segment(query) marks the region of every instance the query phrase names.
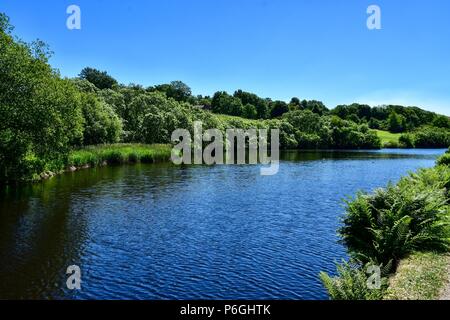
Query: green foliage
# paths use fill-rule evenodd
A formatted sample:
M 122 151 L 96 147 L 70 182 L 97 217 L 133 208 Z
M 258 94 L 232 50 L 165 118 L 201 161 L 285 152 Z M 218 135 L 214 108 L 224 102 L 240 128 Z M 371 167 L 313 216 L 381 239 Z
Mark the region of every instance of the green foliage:
M 413 148 L 414 146 L 414 139 L 413 135 L 409 134 L 402 134 L 399 138 L 399 143 L 404 147 L 409 148 Z
M 179 128 L 184 128 L 191 129 L 192 125 L 191 123 L 187 106 L 180 104 L 172 99 L 167 99 L 164 94 L 157 92 L 151 92 L 141 95 L 137 95 L 131 102 L 128 107 L 128 118 L 125 119 L 130 126 L 130 130 L 133 130 L 132 136 L 134 141 L 146 143 L 167 143 L 171 142 L 171 135 L 173 131 Z
M 283 101 L 274 101 L 269 104 L 271 118 L 276 118 L 281 116 L 289 111 L 289 108 L 287 104 Z
M 3 15 L 1 19 L 2 29 L 0 33 L 0 120 L 0 181 L 8 182 L 31 178 L 42 171 L 53 169 L 64 163 L 70 145 L 80 141 L 82 136 L 82 122 L 79 93 L 70 81 L 60 79 L 47 62 L 47 57 L 43 54 L 48 51 L 38 43 L 34 46 L 17 41 L 3 30 L 10 30 Z
M 157 91 L 165 93 L 168 98 L 172 98 L 177 101 L 182 102 L 186 102 L 190 98 L 192 93 L 190 87 L 181 81 L 173 81 L 169 84 L 164 84 L 155 86 L 155 91 Z
M 346 262 L 337 265 L 337 277 L 331 277 L 327 274 L 323 272 L 320 273 L 320 277 L 332 300 L 381 300 L 387 287 L 387 280 L 385 277 L 381 277 L 380 282 L 380 289 L 370 289 L 368 285 L 369 276 L 365 271 L 366 268 L 364 268 L 357 264 L 353 264 Z
M 106 71 L 101 71 L 93 68 L 87 67 L 80 72 L 79 77 L 80 79 L 84 79 L 95 85 L 98 89 L 110 89 L 115 85 L 117 85 L 117 81 L 112 77 L 108 75 Z
M 246 105 L 249 104 L 254 106 L 257 114 L 255 118 L 260 119 L 264 119 L 268 118 L 268 101 L 259 97 L 255 94 L 247 92 L 240 90 L 236 90 L 233 96 L 241 100 L 242 105 Z M 245 113 L 243 116 L 245 117 Z
M 84 119 L 84 126 L 83 141 L 84 145 L 89 145 L 111 143 L 115 143 L 119 141 L 122 133 L 122 123 L 120 119 L 111 107 L 106 102 L 99 100 L 94 94 L 82 94 L 81 103 L 82 101 L 82 108 Z
M 135 163 L 139 162 L 146 163 L 150 163 L 168 161 L 171 155 L 171 145 L 155 145 L 133 144 L 115 144 L 113 145 L 102 145 L 85 147 L 71 152 L 68 159 L 68 166 L 82 167 L 86 165 L 93 167 L 102 165 L 105 162 L 112 164 L 119 164 L 128 162 Z
M 302 100 L 300 104 L 300 109 L 303 110 L 308 110 L 321 116 L 324 115 L 328 114 L 329 112 L 328 108 L 320 101 L 314 100 Z
M 441 115 L 435 118 L 432 124 L 434 127 L 450 129 L 450 121 L 449 117 Z
M 450 130 L 442 128 L 430 127 L 423 127 L 413 133 L 414 145 L 419 148 L 448 148 L 450 145 Z
M 364 262 L 371 260 L 385 264 L 391 261 L 395 263 L 411 252 L 419 249 L 440 250 L 448 248 L 450 235 L 449 224 L 450 213 L 447 203 L 446 191 L 431 169 L 402 179 L 396 186 L 390 185 L 385 189 L 379 189 L 372 195 L 360 193 L 351 201 L 347 201 L 347 213 L 343 221 L 343 226 L 339 231 L 343 242 L 348 248 L 353 257 Z
M 356 120 L 357 118 L 367 122 L 372 129 L 388 130 L 392 132 L 397 132 L 410 131 L 424 125 L 433 125 L 437 127 L 441 127 L 448 128 L 448 117 L 438 115 L 432 112 L 426 111 L 416 107 L 407 107 L 395 105 L 378 106 L 372 108 L 367 105 L 354 103 L 350 105 L 340 105 L 331 111 L 332 114 L 346 120 Z
M 450 153 L 448 152 L 446 153 L 440 157 L 439 157 L 437 161 L 437 165 L 444 165 L 449 166 L 450 164 Z
M 437 263 L 429 260 L 429 256 L 444 257 L 439 253 L 446 253 L 450 247 L 450 208 L 448 204 L 450 193 L 450 168 L 444 164 L 431 169 L 423 169 L 400 180 L 397 185 L 390 185 L 385 189 L 379 189 L 372 194 L 358 193 L 356 197 L 347 201 L 346 215 L 343 219 L 343 225 L 339 231 L 342 241 L 347 247 L 352 260 L 357 262 L 356 266 L 345 263 L 338 266 L 338 277 L 332 278 L 322 272 L 320 276 L 332 299 L 380 299 L 384 296 L 398 298 L 399 292 L 404 297 L 428 296 L 436 293 L 435 287 L 443 283 L 446 261 Z M 395 271 L 399 262 L 411 254 L 419 259 L 405 259 L 399 267 L 399 275 L 394 277 L 386 294 L 386 283 L 382 284 L 384 289 L 379 292 L 368 291 L 363 265 L 374 264 L 383 266 L 381 274 L 386 275 Z M 413 267 L 404 268 L 405 262 L 410 260 L 414 263 Z M 419 255 L 413 253 L 418 251 L 435 252 Z M 436 284 L 430 288 L 430 283 Z
M 390 132 L 395 133 L 399 133 L 404 131 L 406 126 L 406 121 L 405 117 L 394 112 L 392 112 L 389 116 L 387 120 L 387 128 Z
M 236 97 L 230 96 L 227 92 L 223 91 L 224 92 L 216 92 L 212 99 L 211 106 L 213 112 L 218 113 L 237 116 L 241 116 L 243 111 L 243 107 L 242 103 L 240 99 Z
M 331 130 L 331 135 L 332 145 L 334 148 L 347 149 L 352 149 L 365 148 L 369 149 L 381 147 L 381 143 L 380 139 L 374 131 L 370 130 L 366 124 L 360 125 L 353 122 L 346 121 L 339 118 L 340 117 L 333 116 L 329 121 L 329 126 Z
M 242 116 L 245 118 L 252 119 L 256 119 L 258 115 L 258 113 L 256 108 L 254 105 L 247 103 L 243 108 Z

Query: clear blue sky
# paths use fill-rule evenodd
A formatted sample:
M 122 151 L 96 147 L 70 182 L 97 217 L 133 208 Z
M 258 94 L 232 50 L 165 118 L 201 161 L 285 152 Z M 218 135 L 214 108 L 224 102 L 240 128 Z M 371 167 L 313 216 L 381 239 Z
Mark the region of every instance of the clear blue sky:
M 344 103 L 359 102 L 373 104 L 395 103 L 421 106 L 427 109 L 450 115 L 450 1 L 446 0 L 170 0 L 159 1 L 153 0 L 70 0 L 41 1 L 31 0 L 0 0 L 0 10 L 8 14 L 18 36 L 27 41 L 39 38 L 47 42 L 55 53 L 50 63 L 65 76 L 75 77 L 83 67 L 90 66 L 105 70 L 123 83 L 139 83 L 146 86 L 180 79 L 190 85 L 194 94 L 211 94 L 218 90 L 233 91 L 238 88 L 276 99 L 289 100 L 293 95 L 301 98 L 322 100 L 329 107 Z M 82 29 L 69 31 L 66 27 L 66 9 L 71 3 L 81 7 Z M 372 3 L 381 7 L 382 30 L 368 30 L 366 26 L 366 9 Z

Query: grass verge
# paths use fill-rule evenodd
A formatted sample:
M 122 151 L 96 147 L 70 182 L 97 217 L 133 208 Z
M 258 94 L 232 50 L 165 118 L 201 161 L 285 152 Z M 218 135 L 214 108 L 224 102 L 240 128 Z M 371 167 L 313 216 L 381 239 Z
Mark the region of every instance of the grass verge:
M 391 277 L 389 287 L 384 297 L 385 300 L 431 300 L 438 299 L 441 291 L 446 284 L 448 279 L 448 265 L 450 261 L 450 255 L 439 253 L 428 252 L 426 253 L 415 253 L 406 258 L 401 261 L 397 270 L 396 274 Z
M 135 144 L 113 144 L 111 145 L 102 145 L 90 146 L 75 150 L 70 153 L 68 161 L 68 167 L 78 167 L 89 166 L 93 167 L 107 163 L 108 164 L 135 163 L 139 162 L 144 163 L 164 162 L 170 160 L 171 152 L 171 146 L 167 145 L 153 144 L 155 145 Z
M 392 147 L 396 148 L 400 145 L 399 140 L 399 139 L 401 135 L 400 133 L 392 133 L 387 131 L 379 130 L 375 130 L 378 136 L 381 140 L 382 146 L 387 148 Z

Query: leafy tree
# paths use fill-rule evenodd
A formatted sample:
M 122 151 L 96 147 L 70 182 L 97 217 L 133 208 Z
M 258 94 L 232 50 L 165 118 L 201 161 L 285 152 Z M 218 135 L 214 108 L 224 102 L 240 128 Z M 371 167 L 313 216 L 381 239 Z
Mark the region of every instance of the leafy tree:
M 80 96 L 74 85 L 68 80 L 61 80 L 58 75 L 47 63 L 48 59 L 43 53 L 48 51 L 38 43 L 34 47 L 23 42 L 14 40 L 13 36 L 9 33 L 12 29 L 9 25 L 8 18 L 0 13 L 0 153 L 0 181 L 6 182 L 27 179 L 46 170 L 58 170 L 63 164 L 68 152 L 70 145 L 79 142 L 82 136 L 82 119 L 80 105 Z
M 243 111 L 243 106 L 241 101 L 239 98 L 230 96 L 227 92 L 223 91 L 221 92 L 216 92 L 212 98 L 211 105 L 213 112 L 218 113 L 232 115 L 237 116 L 241 116 Z
M 169 84 L 164 84 L 155 86 L 155 90 L 160 92 L 164 92 L 168 98 L 172 98 L 180 102 L 185 102 L 189 100 L 192 96 L 192 93 L 190 87 L 181 81 L 173 81 Z
M 327 107 L 320 101 L 312 100 L 302 100 L 301 105 L 301 109 L 305 110 L 309 110 L 320 115 L 324 115 L 328 113 L 329 111 Z
M 106 71 L 101 71 L 94 68 L 86 67 L 80 72 L 79 77 L 80 79 L 84 79 L 90 82 L 95 85 L 98 89 L 109 89 L 113 88 L 114 85 L 117 85 L 117 81 L 112 77 L 108 75 Z
M 94 94 L 83 94 L 81 99 L 84 122 L 83 144 L 88 145 L 111 143 L 119 142 L 122 131 L 122 123 L 120 119 L 114 111 L 113 108 L 103 101 L 98 99 Z
M 450 131 L 446 129 L 427 126 L 422 127 L 413 133 L 414 145 L 419 148 L 448 148 L 450 145 Z
M 272 118 L 276 118 L 281 116 L 285 113 L 289 111 L 288 105 L 283 101 L 280 101 L 279 100 L 272 102 L 270 105 L 270 114 Z
M 171 135 L 174 130 L 180 128 L 184 128 L 191 129 L 192 126 L 188 111 L 189 110 L 186 104 L 182 104 L 172 99 L 168 99 L 164 94 L 157 92 L 138 95 L 132 100 L 129 106 L 129 113 L 128 123 L 132 123 L 133 132 L 131 136 L 133 140 L 146 143 L 169 143 L 171 140 Z
M 259 97 L 255 94 L 247 92 L 240 90 L 236 90 L 238 91 L 235 91 L 233 96 L 240 99 L 243 106 L 244 105 L 250 104 L 254 106 L 255 106 L 257 114 L 256 118 L 259 119 L 266 119 L 268 116 L 268 103 L 266 100 Z
M 436 117 L 433 122 L 433 126 L 441 128 L 445 128 L 450 129 L 450 121 L 449 117 L 445 116 L 441 115 L 443 116 L 436 116 Z
M 256 107 L 253 105 L 248 103 L 248 104 L 245 105 L 243 109 L 242 116 L 249 119 L 256 119 L 258 114 L 257 113 Z
M 404 131 L 406 122 L 404 117 L 400 115 L 399 116 L 396 112 L 392 112 L 389 116 L 388 121 L 387 119 L 388 126 L 388 130 L 393 133 L 399 133 Z

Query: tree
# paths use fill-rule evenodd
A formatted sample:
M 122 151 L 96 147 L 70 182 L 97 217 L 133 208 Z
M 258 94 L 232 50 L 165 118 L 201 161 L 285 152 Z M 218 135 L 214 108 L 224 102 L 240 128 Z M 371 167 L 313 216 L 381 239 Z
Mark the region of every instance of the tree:
M 277 100 L 277 101 L 272 102 L 270 106 L 270 113 L 272 118 L 280 117 L 281 116 L 285 113 L 289 111 L 288 105 L 283 101 L 281 101 Z
M 243 108 L 242 116 L 249 119 L 256 119 L 257 117 L 257 111 L 255 106 L 251 104 L 247 103 Z
M 122 131 L 122 123 L 120 119 L 114 111 L 113 108 L 104 101 L 99 100 L 94 94 L 83 94 L 81 99 L 84 122 L 83 142 L 85 145 L 89 145 L 109 143 L 115 143 L 119 141 Z
M 300 98 L 294 97 L 293 97 L 290 102 L 289 105 L 289 110 L 292 111 L 300 109 L 301 103 L 299 99 Z
M 171 142 L 171 134 L 175 129 L 182 128 L 191 129 L 192 127 L 189 115 L 188 104 L 182 104 L 172 99 L 168 99 L 163 93 L 157 92 L 149 92 L 151 93 L 140 94 L 134 97 L 128 107 L 128 117 L 126 121 L 131 124 L 130 128 L 134 131 L 130 133 L 132 140 L 147 143 L 167 143 Z
M 224 91 L 220 92 L 215 93 L 211 102 L 211 106 L 214 113 L 226 114 L 231 115 L 237 116 L 241 116 L 243 111 L 243 106 L 241 101 L 238 97 L 230 96 L 227 92 Z
M 172 98 L 177 101 L 182 102 L 186 102 L 192 95 L 192 93 L 190 87 L 181 81 L 173 81 L 169 84 L 164 84 L 155 86 L 155 90 L 160 92 L 164 92 L 168 98 Z
M 80 72 L 79 77 L 80 79 L 84 79 L 90 82 L 95 85 L 98 89 L 102 90 L 103 89 L 110 89 L 115 85 L 117 85 L 117 81 L 112 77 L 108 75 L 106 71 L 101 71 L 93 68 L 87 67 Z
M 404 131 L 405 127 L 405 122 L 406 122 L 404 117 L 400 115 L 393 111 L 389 116 L 387 120 L 388 128 L 389 131 L 393 133 L 399 133 Z
M 449 129 L 450 127 L 450 121 L 449 117 L 445 116 L 441 115 L 443 116 L 438 116 L 434 119 L 433 124 L 433 126 L 441 128 L 445 128 Z
M 0 152 L 0 182 L 7 182 L 25 179 L 30 179 L 35 175 L 47 170 L 59 170 L 63 165 L 71 145 L 80 142 L 82 137 L 82 120 L 80 100 L 80 94 L 70 80 L 62 80 L 47 62 L 48 58 L 42 54 L 48 51 L 38 42 L 36 47 L 14 39 L 9 33 L 12 28 L 8 25 L 8 20 L 4 15 L 0 15 Z
M 240 99 L 243 106 L 244 105 L 250 104 L 254 106 L 255 106 L 256 110 L 257 113 L 256 118 L 261 119 L 266 119 L 268 116 L 268 103 L 266 100 L 259 97 L 256 94 L 248 92 L 243 91 L 239 89 L 235 91 L 233 96 Z

